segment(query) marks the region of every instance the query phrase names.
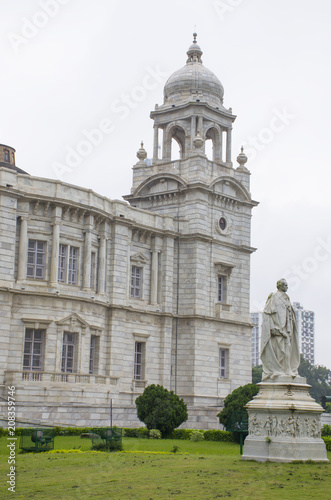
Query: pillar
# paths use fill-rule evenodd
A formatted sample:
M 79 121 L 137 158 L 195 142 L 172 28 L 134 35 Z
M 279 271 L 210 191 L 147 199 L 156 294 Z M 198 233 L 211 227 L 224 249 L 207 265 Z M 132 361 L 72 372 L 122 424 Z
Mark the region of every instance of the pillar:
M 24 280 L 26 277 L 27 262 L 28 244 L 28 215 L 24 216 L 21 216 L 21 220 L 20 237 L 19 244 L 18 267 L 18 273 L 17 280 Z
M 98 276 L 97 289 L 97 293 L 101 295 L 105 294 L 106 276 L 106 248 L 107 240 L 105 235 L 103 234 L 100 238 L 99 243 L 98 266 Z
M 153 159 L 154 161 L 158 160 L 158 142 L 159 130 L 157 125 L 154 125 L 154 136 Z
M 92 215 L 88 215 L 86 218 L 85 240 L 84 247 L 84 256 L 83 279 L 83 290 L 90 290 L 90 286 L 91 264 L 91 245 L 92 231 L 94 219 Z
M 59 255 L 60 233 L 61 220 L 62 212 L 62 207 L 55 207 L 54 210 L 53 226 L 52 243 L 51 263 L 50 274 L 50 279 L 49 286 L 56 286 L 58 282 L 58 275 Z
M 233 129 L 229 128 L 227 130 L 227 134 L 226 151 L 226 163 L 231 163 L 231 136 L 232 130 Z

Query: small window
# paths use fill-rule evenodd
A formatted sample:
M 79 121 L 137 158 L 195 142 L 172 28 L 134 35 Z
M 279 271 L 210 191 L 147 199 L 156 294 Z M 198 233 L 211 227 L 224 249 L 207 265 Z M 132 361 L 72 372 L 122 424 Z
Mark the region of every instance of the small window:
M 135 346 L 134 367 L 134 379 L 137 380 L 143 380 L 145 376 L 145 343 L 143 342 L 135 342 Z
M 143 271 L 141 267 L 133 266 L 132 265 L 131 272 L 131 279 L 130 296 L 133 298 L 141 298 L 142 296 L 142 273 Z
M 10 156 L 9 151 L 5 149 L 4 152 L 4 158 L 5 162 L 8 162 L 9 164 L 10 160 Z
M 222 275 L 220 275 L 218 276 L 217 285 L 217 301 L 225 303 L 226 301 L 226 277 Z
M 45 279 L 45 272 L 46 250 L 46 242 L 42 241 L 34 240 L 29 240 L 28 245 L 27 273 L 27 278 L 38 279 Z
M 43 369 L 44 343 L 45 337 L 45 330 L 37 329 L 33 329 L 27 328 L 25 331 L 24 354 L 23 357 L 23 371 L 42 371 Z
M 228 349 L 220 348 L 219 353 L 219 376 L 224 379 L 229 378 L 228 369 L 229 360 L 228 362 L 229 355 L 229 351 Z
M 67 373 L 73 373 L 75 370 L 75 366 L 76 344 L 76 334 L 74 333 L 64 332 L 63 337 L 62 360 L 61 371 Z
M 223 217 L 222 216 L 219 220 L 219 226 L 222 231 L 226 231 L 225 230 L 227 226 L 226 219 Z

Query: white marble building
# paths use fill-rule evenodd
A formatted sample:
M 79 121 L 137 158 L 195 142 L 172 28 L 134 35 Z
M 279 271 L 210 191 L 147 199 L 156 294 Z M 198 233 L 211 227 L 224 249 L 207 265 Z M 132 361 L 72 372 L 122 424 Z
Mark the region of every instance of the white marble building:
M 162 384 L 186 400 L 189 410 L 188 427 L 218 428 L 217 414 L 225 396 L 235 388 L 251 381 L 251 325 L 249 311 L 251 232 L 251 210 L 256 205 L 249 192 L 249 172 L 245 166 L 247 159 L 243 152 L 238 156 L 239 167 L 233 166 L 231 156 L 231 132 L 235 116 L 223 104 L 223 88 L 217 77 L 202 64 L 200 48 L 195 39 L 187 53 L 187 64 L 169 78 L 164 89 L 164 102 L 151 113 L 154 124 L 154 156 L 151 166 L 144 161 L 147 155 L 142 146 L 137 155 L 139 160 L 133 169 L 133 189 L 124 201 L 113 201 L 92 191 L 55 180 L 33 177 L 15 167 L 14 149 L 0 144 L 0 214 L 1 388 L 5 398 L 8 385 L 16 387 L 18 421 L 62 425 L 105 425 L 109 423 L 109 406 L 112 399 L 114 425 L 138 426 L 134 401 L 149 383 Z M 171 145 L 174 139 L 180 146 L 181 160 L 171 161 Z M 208 159 L 205 153 L 206 140 L 213 143 L 213 158 Z M 162 157 L 158 156 L 162 134 Z

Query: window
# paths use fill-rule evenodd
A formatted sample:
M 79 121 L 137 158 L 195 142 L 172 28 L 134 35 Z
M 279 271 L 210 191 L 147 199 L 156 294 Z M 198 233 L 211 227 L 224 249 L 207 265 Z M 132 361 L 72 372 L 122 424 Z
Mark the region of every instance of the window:
M 220 348 L 219 353 L 219 374 L 220 378 L 228 378 L 228 368 L 229 360 L 228 362 L 229 356 L 229 351 L 228 349 Z
M 34 240 L 29 240 L 28 245 L 27 275 L 28 278 L 39 279 L 44 279 L 45 275 L 46 248 L 46 242 L 42 241 Z
M 95 335 L 91 335 L 90 348 L 89 369 L 89 373 L 92 374 L 96 373 L 98 366 L 97 367 L 98 359 L 99 339 L 99 337 Z
M 64 332 L 63 337 L 62 360 L 61 371 L 67 373 L 73 373 L 75 368 L 75 360 L 76 334 L 74 333 Z
M 217 288 L 217 301 L 220 302 L 226 302 L 226 277 L 224 276 L 219 275 L 218 277 Z
M 143 380 L 145 376 L 145 346 L 145 342 L 135 342 L 135 346 L 134 367 L 134 379 L 137 380 Z
M 96 252 L 91 252 L 91 262 L 90 281 L 90 287 L 92 290 L 96 289 Z
M 58 277 L 58 282 L 63 283 L 73 284 L 77 284 L 78 280 L 78 257 L 79 249 L 76 247 L 60 244 L 59 251 Z
M 130 296 L 133 298 L 141 298 L 142 296 L 142 267 L 132 266 L 131 271 L 131 279 Z
M 5 149 L 4 152 L 4 158 L 5 162 L 9 162 L 8 163 L 10 162 L 10 158 L 9 151 Z
M 25 331 L 24 353 L 23 358 L 23 371 L 42 371 L 43 369 L 44 342 L 45 336 L 45 330 L 28 328 Z

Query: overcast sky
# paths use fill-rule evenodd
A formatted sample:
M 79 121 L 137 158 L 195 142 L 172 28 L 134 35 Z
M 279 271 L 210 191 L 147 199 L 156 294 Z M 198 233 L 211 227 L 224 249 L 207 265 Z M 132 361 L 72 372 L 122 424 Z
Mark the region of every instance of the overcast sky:
M 224 105 L 232 108 L 237 117 L 233 131 L 233 162 L 244 144 L 249 158 L 252 197 L 261 203 L 253 212 L 252 227 L 252 246 L 259 248 L 252 258 L 251 283 L 252 310 L 261 310 L 269 293 L 275 290 L 276 279 L 288 277 L 290 300 L 297 301 L 316 314 L 316 363 L 331 367 L 330 296 L 331 261 L 330 192 L 331 177 L 330 158 L 331 75 L 330 64 L 331 32 L 330 28 L 331 4 L 328 0 L 150 0 L 133 1 L 99 0 L 0 0 L 0 54 L 1 62 L 0 97 L 1 101 L 0 142 L 15 147 L 17 165 L 32 175 L 53 178 L 88 188 L 115 200 L 130 192 L 133 166 L 140 141 L 144 141 L 148 156 L 152 156 L 153 123 L 148 114 L 163 101 L 163 87 L 167 77 L 185 64 L 187 50 L 192 41 L 192 34 L 196 29 L 204 64 L 218 76 L 225 88 Z M 93 138 L 95 144 L 86 147 L 87 137 Z

